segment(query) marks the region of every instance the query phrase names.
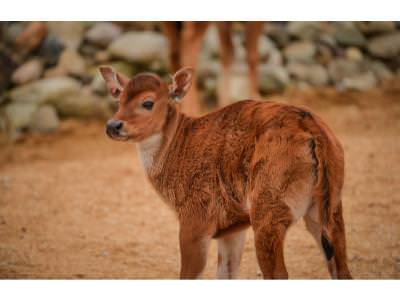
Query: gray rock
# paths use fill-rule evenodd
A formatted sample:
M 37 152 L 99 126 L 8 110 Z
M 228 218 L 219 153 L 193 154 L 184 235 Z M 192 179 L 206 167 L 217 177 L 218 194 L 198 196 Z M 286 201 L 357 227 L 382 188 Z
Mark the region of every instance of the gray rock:
M 56 111 L 55 108 L 49 105 L 44 105 L 39 108 L 33 115 L 30 123 L 29 126 L 32 131 L 43 132 L 50 132 L 56 130 L 59 126 L 59 119 Z
M 86 28 L 89 24 L 88 22 L 73 21 L 69 22 L 58 21 L 56 22 L 48 22 L 49 32 L 58 38 L 64 46 L 70 48 L 74 49 L 78 49 L 83 39 Z
M 304 40 L 315 40 L 319 35 L 321 31 L 321 22 L 298 21 L 297 21 L 293 21 L 288 23 L 287 29 L 290 34 L 295 37 Z
M 230 97 L 233 101 L 239 101 L 248 98 L 250 94 L 250 88 L 249 79 L 247 75 L 232 74 L 230 82 L 230 89 L 229 93 Z
M 396 32 L 394 33 L 390 33 L 371 39 L 368 44 L 368 50 L 370 53 L 372 55 L 379 58 L 394 58 L 400 55 L 400 32 Z
M 12 75 L 12 79 L 13 83 L 19 85 L 28 83 L 37 79 L 40 78 L 41 75 L 43 71 L 43 64 L 41 60 L 39 59 L 31 59 L 20 66 L 16 69 Z
M 96 74 L 93 78 L 92 82 L 91 82 L 90 86 L 93 92 L 102 95 L 107 95 L 107 88 L 105 82 L 103 78 L 100 74 Z
M 268 65 L 282 65 L 283 60 L 280 52 L 275 44 L 271 39 L 264 35 L 263 35 L 259 38 L 258 49 L 259 47 L 260 60 L 261 62 L 265 61 Z
M 396 26 L 395 22 L 391 21 L 363 21 L 361 22 L 356 22 L 356 25 L 361 31 L 367 35 L 379 33 L 390 32 L 395 30 Z
M 347 77 L 351 77 L 357 75 L 358 75 L 367 71 L 365 67 L 362 63 L 342 58 L 339 58 L 334 60 L 329 63 L 328 68 L 328 73 L 331 79 L 336 83 L 340 82 L 343 79 Z
M 134 74 L 135 76 L 136 71 L 133 65 L 124 61 L 114 61 L 114 62 L 107 64 L 116 71 L 121 73 L 129 77 L 132 77 Z M 97 75 L 99 73 L 97 69 L 96 71 Z
M 61 117 L 67 117 L 90 118 L 98 118 L 105 119 L 111 116 L 111 112 L 109 104 L 108 98 L 104 97 L 100 97 L 93 94 L 90 89 L 82 89 L 75 93 L 59 99 L 53 103 L 58 113 Z
M 5 29 L 3 33 L 4 35 L 4 40 L 9 43 L 11 44 L 14 43 L 17 38 L 23 31 L 25 26 L 24 22 L 16 22 L 8 25 L 4 25 Z
M 262 93 L 267 93 L 274 92 L 283 90 L 290 84 L 290 80 L 289 75 L 286 69 L 281 66 L 277 66 L 261 65 L 259 72 L 260 73 L 259 80 L 259 87 Z
M 100 51 L 99 51 L 95 53 L 95 61 L 99 63 L 103 63 L 108 61 L 110 59 L 110 55 L 109 55 L 108 51 L 104 50 Z
M 377 82 L 376 78 L 372 72 L 365 72 L 365 73 L 354 76 L 349 78 L 345 78 L 342 82 L 340 87 L 346 90 L 355 90 L 364 91 L 372 88 L 376 86 Z
M 96 53 L 99 49 L 98 46 L 94 45 L 95 44 L 84 43 L 79 49 L 79 53 L 84 56 L 88 61 L 92 61 L 94 58 Z
M 64 45 L 62 43 L 58 38 L 58 37 L 53 34 L 48 34 L 44 40 L 39 51 L 39 54 L 46 64 L 50 65 L 54 65 L 57 64 L 59 57 L 64 49 Z
M 79 82 L 71 78 L 67 77 L 57 77 L 55 78 L 43 79 L 38 81 L 21 86 L 11 90 L 9 96 L 11 100 L 16 102 L 38 104 L 47 102 L 59 99 L 67 96 L 79 90 L 81 86 Z
M 166 38 L 161 34 L 148 31 L 143 32 L 128 32 L 122 35 L 112 42 L 108 48 L 108 50 L 112 56 L 119 58 L 125 59 L 132 62 L 149 62 L 155 60 L 167 60 L 168 52 L 168 44 Z
M 383 81 L 391 78 L 395 75 L 394 74 L 385 64 L 380 61 L 373 61 L 369 63 L 369 67 L 375 76 L 379 81 Z
M 118 37 L 120 36 L 122 32 L 121 28 L 117 25 L 113 23 L 109 22 L 102 22 L 96 24 L 92 27 L 86 32 L 86 38 L 89 42 L 102 47 L 106 47 L 113 41 Z
M 291 76 L 300 81 L 306 82 L 312 85 L 317 86 L 322 86 L 327 84 L 329 80 L 328 72 L 324 67 L 318 64 L 310 64 L 294 63 L 290 63 L 286 66 L 288 71 Z
M 59 59 L 58 65 L 54 68 L 47 71 L 46 77 L 50 77 L 66 75 L 84 76 L 86 72 L 86 61 L 80 55 L 76 50 L 70 48 L 66 48 L 62 53 Z
M 337 42 L 333 35 L 333 34 L 328 33 L 324 33 L 320 35 L 318 39 L 319 43 L 328 47 L 332 49 L 337 47 Z
M 363 59 L 363 55 L 361 51 L 358 48 L 354 47 L 349 47 L 348 49 L 347 47 L 345 54 L 346 58 L 352 61 L 362 61 Z
M 349 22 L 349 23 L 338 22 L 336 28 L 335 37 L 339 44 L 346 46 L 354 46 L 361 47 L 365 46 L 367 41 L 366 40 L 362 33 L 355 27 L 353 23 Z
M 318 46 L 317 53 L 315 57 L 315 62 L 321 64 L 325 66 L 329 64 L 332 60 L 334 56 L 334 52 L 333 52 L 332 48 L 324 44 L 319 44 Z
M 221 70 L 221 65 L 219 60 L 213 59 L 208 58 L 200 54 L 199 62 L 197 68 L 197 72 L 199 77 L 217 76 L 220 72 Z
M 9 103 L 5 108 L 5 116 L 10 128 L 16 129 L 27 128 L 32 120 L 33 115 L 37 109 L 37 105 L 34 103 Z
M 284 54 L 286 58 L 289 62 L 301 62 L 308 63 L 312 62 L 314 56 L 316 52 L 316 48 L 312 43 L 304 41 L 297 41 L 299 42 L 294 42 L 288 45 L 284 50 Z
M 269 22 L 265 24 L 264 29 L 264 33 L 276 43 L 278 47 L 282 48 L 286 46 L 290 41 L 290 35 L 287 29 L 287 28 L 286 24 L 282 24 L 277 22 Z

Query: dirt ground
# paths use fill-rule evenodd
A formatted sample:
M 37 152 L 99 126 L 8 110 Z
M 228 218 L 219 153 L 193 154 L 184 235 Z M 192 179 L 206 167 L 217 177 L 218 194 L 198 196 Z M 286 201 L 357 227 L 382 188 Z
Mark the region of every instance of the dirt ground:
M 45 136 L 31 135 L 15 145 L 2 143 L 0 147 L 0 278 L 178 278 L 179 270 L 178 225 L 172 211 L 160 200 L 147 181 L 140 166 L 134 144 L 111 141 L 104 135 L 103 124 L 95 122 L 64 121 L 59 132 Z M 348 244 L 349 266 L 355 278 L 400 278 L 400 156 L 400 82 L 391 82 L 382 88 L 366 92 L 337 92 L 332 89 L 308 91 L 289 91 L 272 99 L 308 106 L 326 119 L 343 143 L 346 156 L 346 177 L 343 201 Z M 285 256 L 290 278 L 329 278 L 322 255 L 300 221 L 289 230 L 285 247 Z M 251 229 L 249 232 L 241 267 L 240 279 L 259 279 Z M 213 242 L 209 252 L 209 260 L 204 274 L 204 278 L 215 278 L 217 255 L 216 242 Z

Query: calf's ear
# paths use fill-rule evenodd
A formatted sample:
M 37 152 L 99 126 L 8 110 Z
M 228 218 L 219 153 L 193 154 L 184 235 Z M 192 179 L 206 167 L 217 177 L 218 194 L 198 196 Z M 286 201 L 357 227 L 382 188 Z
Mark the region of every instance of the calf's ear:
M 111 67 L 107 66 L 101 66 L 100 65 L 99 70 L 102 76 L 106 83 L 107 88 L 110 93 L 113 97 L 118 98 L 122 92 L 125 85 L 129 82 L 129 78 L 119 73 L 114 71 Z
M 180 100 L 186 95 L 190 88 L 193 80 L 194 75 L 194 71 L 192 68 L 188 67 L 184 67 L 177 71 L 172 77 L 172 82 L 170 86 L 170 97 L 174 100 L 178 101 Z

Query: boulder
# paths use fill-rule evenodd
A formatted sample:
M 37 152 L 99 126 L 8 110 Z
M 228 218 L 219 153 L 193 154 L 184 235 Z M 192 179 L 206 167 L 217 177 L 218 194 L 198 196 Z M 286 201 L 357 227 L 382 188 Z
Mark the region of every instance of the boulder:
M 12 75 L 12 80 L 14 84 L 21 85 L 33 81 L 39 78 L 40 78 L 41 75 L 43 71 L 43 64 L 41 60 L 36 58 L 35 58 L 26 62 L 17 68 Z
M 56 111 L 55 108 L 49 105 L 43 105 L 34 113 L 30 122 L 29 127 L 32 131 L 41 132 L 50 132 L 56 130 L 59 126 L 60 122 Z
M 372 88 L 376 86 L 377 82 L 376 78 L 372 72 L 365 72 L 365 73 L 353 76 L 354 77 L 345 78 L 340 85 L 342 89 L 349 90 L 353 90 L 364 91 Z
M 37 109 L 37 104 L 33 103 L 9 103 L 5 108 L 5 113 L 6 119 L 10 127 L 14 129 L 19 129 L 28 127 L 32 119 L 33 115 Z
M 333 34 L 327 33 L 323 33 L 319 36 L 318 41 L 319 43 L 328 47 L 333 50 L 335 48 L 338 46 L 337 43 L 337 42 Z
M 284 67 L 275 65 L 261 65 L 259 72 L 259 87 L 262 93 L 268 93 L 280 91 L 284 90 L 290 83 L 289 75 L 287 71 Z
M 110 117 L 112 113 L 109 104 L 108 98 L 104 97 L 100 97 L 93 94 L 90 89 L 82 89 L 79 91 L 62 98 L 52 102 L 56 109 L 58 113 L 61 117 L 93 118 L 105 119 Z
M 93 44 L 85 43 L 81 45 L 81 46 L 79 49 L 79 53 L 84 56 L 89 61 L 93 61 L 95 54 L 99 51 L 99 47 Z
M 333 52 L 332 48 L 324 44 L 318 44 L 317 52 L 315 56 L 315 62 L 321 64 L 325 66 L 329 64 L 332 60 L 334 56 L 334 52 Z
M 391 78 L 395 75 L 393 73 L 383 62 L 379 61 L 373 61 L 369 63 L 369 68 L 373 73 L 375 76 L 379 81 L 383 81 Z
M 299 41 L 289 44 L 284 50 L 284 54 L 288 62 L 298 62 L 311 63 L 316 52 L 316 48 L 312 43 L 305 41 Z
M 146 63 L 155 60 L 167 60 L 168 52 L 168 43 L 166 39 L 162 34 L 148 31 L 140 32 L 135 32 L 131 31 L 123 34 L 111 43 L 108 48 L 109 53 L 114 57 L 124 59 L 133 62 L 141 62 Z
M 361 51 L 358 48 L 354 47 L 350 47 L 346 49 L 345 54 L 346 58 L 350 60 L 351 61 L 362 61 L 363 59 L 363 55 Z
M 102 22 L 96 24 L 87 31 L 85 36 L 86 38 L 89 42 L 102 47 L 106 47 L 113 41 L 122 34 L 122 32 L 121 28 L 117 25 L 113 23 L 109 22 Z
M 250 94 L 250 88 L 249 79 L 247 75 L 232 74 L 230 82 L 230 86 L 231 88 L 229 92 L 230 98 L 234 101 L 239 101 L 248 98 Z
M 197 68 L 197 73 L 199 77 L 210 76 L 218 76 L 219 73 L 220 75 L 221 68 L 220 61 L 215 59 L 209 58 L 206 57 L 200 54 L 199 61 Z
M 59 59 L 57 66 L 51 69 L 47 70 L 46 77 L 52 77 L 65 75 L 82 76 L 86 75 L 86 61 L 80 55 L 76 50 L 70 48 L 66 48 L 62 53 Z
M 367 71 L 365 65 L 360 62 L 352 61 L 347 59 L 341 58 L 337 58 L 329 63 L 328 68 L 328 73 L 333 82 L 337 83 L 341 81 L 343 79 L 347 77 L 350 77 L 361 74 Z
M 42 44 L 39 51 L 39 54 L 44 62 L 48 65 L 53 65 L 57 64 L 59 57 L 64 49 L 64 45 L 62 43 L 58 38 L 58 37 L 52 34 L 49 34 L 45 39 Z
M 396 30 L 396 26 L 395 22 L 391 21 L 359 21 L 361 22 L 356 22 L 356 25 L 359 30 L 363 33 L 367 35 L 371 35 L 379 33 L 391 32 L 395 30 Z
M 100 95 L 107 95 L 108 93 L 106 85 L 104 80 L 102 76 L 99 73 L 94 76 L 90 86 L 93 92 Z
M 287 29 L 287 28 L 286 24 L 284 24 L 276 22 L 268 22 L 264 27 L 264 33 L 276 43 L 279 48 L 283 48 L 283 47 L 287 46 L 290 41 L 290 35 Z
M 58 99 L 63 98 L 79 90 L 81 86 L 79 82 L 71 78 L 67 77 L 56 77 L 54 78 L 44 79 L 31 83 L 15 88 L 11 90 L 9 96 L 11 100 L 15 102 L 26 103 L 39 104 Z
M 398 57 L 400 54 L 400 32 L 393 32 L 395 33 L 390 33 L 379 36 L 374 38 L 369 41 L 368 46 L 368 50 L 370 54 L 376 57 L 380 58 L 389 59 Z
M 77 50 L 82 42 L 88 22 L 74 21 L 70 21 L 66 22 L 64 21 L 60 21 L 54 22 L 48 22 L 49 32 L 58 38 L 65 47 L 71 48 Z
M 5 42 L 8 44 L 13 44 L 16 40 L 17 38 L 24 30 L 25 25 L 24 22 L 20 22 L 10 23 L 6 22 L 9 24 L 2 24 L 4 29 L 3 33 L 4 37 L 3 37 Z
M 272 39 L 264 35 L 262 35 L 259 39 L 258 47 L 259 51 L 260 59 L 261 62 L 265 62 L 269 65 L 282 65 L 283 60 L 280 52 L 275 44 Z
M 366 39 L 361 32 L 357 29 L 352 22 L 337 22 L 336 25 L 335 37 L 339 44 L 346 46 L 351 46 L 362 47 L 366 45 Z
M 319 35 L 321 31 L 321 22 L 299 21 L 293 21 L 288 23 L 287 29 L 290 34 L 291 35 L 299 39 L 304 40 L 315 40 Z
M 98 63 L 102 63 L 107 62 L 110 58 L 109 52 L 105 50 L 100 50 L 102 51 L 97 51 L 95 54 L 95 61 Z
M 314 64 L 292 63 L 287 64 L 287 69 L 290 75 L 298 81 L 306 82 L 312 85 L 317 86 L 321 86 L 325 85 L 329 82 L 329 78 L 327 70 L 322 66 L 318 64 Z

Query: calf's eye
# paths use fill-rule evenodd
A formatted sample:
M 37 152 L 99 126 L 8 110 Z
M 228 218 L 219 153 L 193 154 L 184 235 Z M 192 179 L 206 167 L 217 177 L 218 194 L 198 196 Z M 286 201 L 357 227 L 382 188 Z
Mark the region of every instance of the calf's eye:
M 153 108 L 154 102 L 152 100 L 148 99 L 147 99 L 142 103 L 142 107 L 148 110 L 151 110 Z

